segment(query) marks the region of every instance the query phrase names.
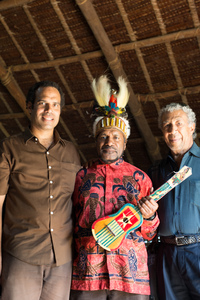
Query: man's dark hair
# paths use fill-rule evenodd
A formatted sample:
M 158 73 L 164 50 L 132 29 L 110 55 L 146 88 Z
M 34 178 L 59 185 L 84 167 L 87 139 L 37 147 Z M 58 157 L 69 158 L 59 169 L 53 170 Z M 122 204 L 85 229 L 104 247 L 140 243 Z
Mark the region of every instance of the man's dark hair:
M 62 109 L 65 104 L 65 101 L 64 94 L 60 86 L 56 83 L 52 81 L 42 81 L 35 83 L 29 90 L 27 94 L 26 101 L 26 103 L 31 102 L 32 104 L 32 108 L 34 105 L 34 103 L 36 95 L 36 91 L 40 88 L 49 87 L 53 87 L 57 89 L 60 94 L 61 98 L 61 102 L 60 104 Z

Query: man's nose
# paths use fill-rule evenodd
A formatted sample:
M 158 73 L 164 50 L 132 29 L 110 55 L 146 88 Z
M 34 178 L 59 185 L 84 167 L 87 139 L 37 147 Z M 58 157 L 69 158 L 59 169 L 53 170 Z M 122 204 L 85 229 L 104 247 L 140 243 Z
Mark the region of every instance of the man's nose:
M 177 126 L 175 124 L 171 124 L 170 128 L 169 126 L 169 130 L 171 133 L 175 133 L 177 129 Z
M 107 136 L 105 143 L 106 145 L 111 146 L 113 143 L 113 141 L 111 137 Z
M 46 103 L 45 106 L 45 110 L 46 112 L 50 112 L 51 110 L 51 105 L 48 103 Z

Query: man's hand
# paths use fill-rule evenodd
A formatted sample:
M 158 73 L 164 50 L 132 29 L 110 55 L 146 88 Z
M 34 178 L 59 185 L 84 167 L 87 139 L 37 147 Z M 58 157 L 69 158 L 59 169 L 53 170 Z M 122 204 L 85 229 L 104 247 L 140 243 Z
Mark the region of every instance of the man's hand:
M 158 206 L 157 201 L 156 203 L 153 199 L 152 200 L 150 196 L 146 196 L 148 197 L 145 197 L 140 200 L 139 199 L 138 207 L 144 219 L 148 219 L 152 217 L 154 215 L 158 208 Z

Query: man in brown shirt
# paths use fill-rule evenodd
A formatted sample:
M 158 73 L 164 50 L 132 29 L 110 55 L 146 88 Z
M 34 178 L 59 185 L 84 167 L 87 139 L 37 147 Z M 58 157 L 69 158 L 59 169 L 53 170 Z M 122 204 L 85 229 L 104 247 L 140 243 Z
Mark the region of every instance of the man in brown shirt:
M 72 225 L 71 214 L 72 206 L 71 197 L 74 187 L 76 173 L 80 167 L 80 161 L 78 153 L 72 143 L 62 139 L 55 128 L 59 121 L 61 110 L 64 104 L 64 97 L 61 89 L 55 82 L 43 81 L 34 85 L 29 91 L 27 97 L 27 106 L 31 115 L 31 126 L 25 132 L 13 137 L 9 137 L 0 143 L 0 208 L 3 213 L 2 247 L 3 251 L 2 258 L 2 300 L 46 300 L 69 299 L 69 295 L 71 279 L 71 255 Z

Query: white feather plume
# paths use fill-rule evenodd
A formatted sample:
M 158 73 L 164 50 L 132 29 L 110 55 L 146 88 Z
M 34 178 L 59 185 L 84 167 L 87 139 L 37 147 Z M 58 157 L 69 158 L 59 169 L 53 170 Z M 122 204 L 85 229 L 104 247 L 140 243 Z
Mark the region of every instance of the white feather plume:
M 103 106 L 108 105 L 110 99 L 111 93 L 111 87 L 108 80 L 107 76 L 103 75 L 101 76 L 100 76 L 98 80 L 94 79 L 91 86 L 96 99 L 99 105 L 99 106 Z M 129 98 L 129 94 L 126 81 L 124 80 L 122 76 L 120 77 L 119 77 L 117 81 L 119 88 L 119 92 L 117 95 L 117 106 L 120 108 L 125 108 L 128 102 Z
M 126 81 L 122 78 L 124 77 L 119 77 L 117 81 L 117 82 L 119 86 L 119 92 L 117 96 L 117 106 L 121 108 L 125 108 L 128 102 L 129 98 L 129 94 Z
M 98 80 L 94 79 L 91 86 L 96 99 L 99 105 L 99 106 L 103 106 L 108 105 L 110 97 L 111 89 L 111 87 L 108 81 L 108 79 L 105 75 L 101 75 Z

